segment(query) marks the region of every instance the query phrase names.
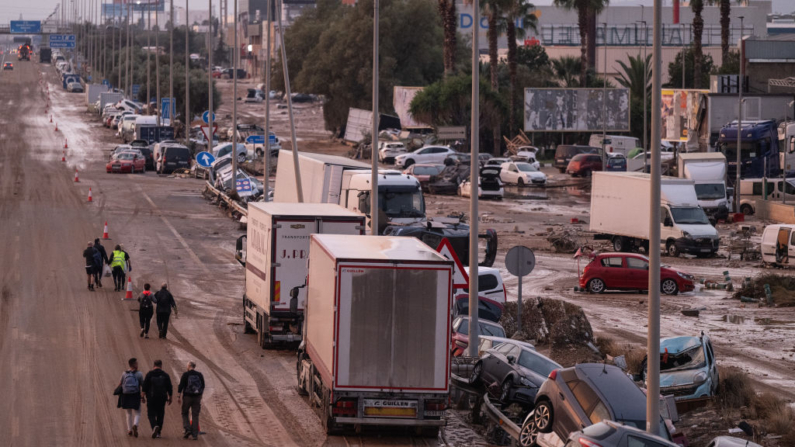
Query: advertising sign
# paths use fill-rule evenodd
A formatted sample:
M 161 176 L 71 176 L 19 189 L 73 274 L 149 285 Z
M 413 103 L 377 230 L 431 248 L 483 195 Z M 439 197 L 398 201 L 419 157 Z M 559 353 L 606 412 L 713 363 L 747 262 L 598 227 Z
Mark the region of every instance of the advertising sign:
M 661 140 L 675 142 L 690 142 L 697 145 L 699 130 L 706 129 L 706 125 L 702 125 L 706 119 L 706 111 L 708 90 L 685 90 L 663 89 L 661 93 L 661 113 L 662 125 Z
M 418 92 L 422 91 L 423 87 L 407 87 L 395 86 L 393 94 L 393 106 L 400 120 L 403 129 L 420 128 L 427 128 L 432 126 L 416 121 L 409 111 L 411 102 Z
M 628 132 L 630 128 L 630 111 L 629 90 L 624 88 L 606 89 L 606 104 L 602 103 L 603 89 L 576 88 L 526 88 L 525 93 L 525 99 L 524 130 L 531 132 L 545 131 L 550 132 L 577 132 L 600 131 L 604 128 L 608 131 L 615 132 Z

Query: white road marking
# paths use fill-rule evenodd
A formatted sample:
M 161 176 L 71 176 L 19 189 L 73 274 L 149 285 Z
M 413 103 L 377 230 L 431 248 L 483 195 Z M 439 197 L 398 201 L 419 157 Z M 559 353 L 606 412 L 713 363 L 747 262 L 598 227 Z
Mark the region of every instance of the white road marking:
M 149 202 L 153 209 L 159 213 L 162 221 L 166 225 L 181 244 L 188 252 L 193 259 L 201 268 L 205 273 L 210 273 L 209 269 L 204 265 L 200 259 L 193 250 L 189 247 L 187 243 L 177 231 L 174 226 L 170 223 L 166 217 L 161 214 L 159 209 L 149 196 L 139 187 L 138 188 L 145 199 Z
M 19 435 L 19 417 L 17 416 L 13 416 L 12 419 L 12 437 L 18 437 Z

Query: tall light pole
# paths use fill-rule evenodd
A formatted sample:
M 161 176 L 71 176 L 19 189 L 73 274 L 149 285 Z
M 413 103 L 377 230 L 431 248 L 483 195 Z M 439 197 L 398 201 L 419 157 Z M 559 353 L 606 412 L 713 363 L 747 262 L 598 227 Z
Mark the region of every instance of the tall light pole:
M 271 58 L 272 54 L 271 37 L 272 20 L 271 13 L 273 6 L 272 0 L 266 0 L 266 25 L 267 29 L 265 67 L 265 76 L 266 80 L 265 85 L 266 93 L 265 128 L 264 126 L 265 140 L 264 145 L 265 149 L 264 154 L 264 177 L 263 186 L 264 190 L 263 194 L 265 202 L 269 201 L 270 152 L 270 100 L 271 78 Z
M 684 39 L 685 33 L 685 25 L 683 22 L 681 25 L 682 32 L 681 30 L 682 36 L 682 76 L 681 87 L 684 91 L 685 87 L 685 71 L 686 51 L 686 47 Z
M 147 74 L 146 79 L 147 87 L 146 100 L 147 110 L 150 115 L 151 113 L 150 107 L 151 101 L 151 81 L 150 83 L 151 73 L 150 63 L 151 47 L 150 37 L 152 28 L 151 25 L 151 9 L 150 5 L 149 0 L 147 0 L 147 40 L 146 63 L 146 68 Z
M 156 99 L 155 109 L 156 117 L 156 121 L 158 128 L 161 124 L 161 105 L 160 85 L 159 56 L 159 14 L 160 0 L 156 0 L 155 17 L 156 21 L 155 25 L 156 29 L 155 36 L 155 57 Z
M 372 167 L 371 176 L 370 212 L 371 220 L 371 231 L 374 236 L 379 234 L 379 211 L 378 177 L 378 131 L 380 114 L 379 113 L 379 67 L 379 0 L 373 0 L 373 45 L 372 100 L 372 124 L 371 147 L 371 163 Z
M 638 21 L 642 24 L 642 34 L 644 38 L 642 48 L 642 59 L 644 71 L 643 76 L 643 85 L 644 89 L 643 96 L 643 147 L 644 151 L 648 151 L 648 134 L 647 121 L 648 83 L 649 67 L 647 63 L 646 46 L 647 48 L 647 21 L 643 20 L 644 8 L 642 4 L 642 20 Z M 646 172 L 647 157 L 644 154 L 644 172 Z
M 126 19 L 126 25 L 127 29 L 126 38 L 126 46 L 125 51 L 126 55 L 125 62 L 125 77 L 126 85 L 125 89 L 128 97 L 132 99 L 132 87 L 130 77 L 130 48 L 131 38 L 130 34 L 131 8 L 132 4 L 128 2 L 128 11 Z
M 744 29 L 743 25 L 744 21 L 744 16 L 739 16 L 741 28 L 739 44 L 740 62 L 740 73 L 738 81 L 738 114 L 736 160 L 736 173 L 734 189 L 734 204 L 735 212 L 739 211 L 740 199 L 741 162 L 741 151 L 742 121 L 743 97 L 744 69 L 744 54 L 743 35 Z
M 170 56 L 169 67 L 169 113 L 170 125 L 174 127 L 174 121 L 176 113 L 176 102 L 173 89 L 173 64 L 174 60 L 173 56 L 174 52 L 173 37 L 175 23 L 174 22 L 174 13 L 173 0 L 170 0 L 170 28 L 169 32 L 170 36 L 170 51 L 169 58 Z
M 208 126 L 209 124 L 208 133 L 208 152 L 212 153 L 213 148 L 214 126 L 213 94 L 212 62 L 213 34 L 212 7 L 212 0 L 209 0 L 208 41 L 208 89 L 209 101 Z M 233 154 L 235 149 L 237 148 L 233 148 Z M 232 188 L 236 188 L 235 184 Z
M 605 21 L 604 26 L 603 44 L 604 48 L 603 75 L 602 104 L 602 120 L 603 124 L 602 141 L 602 151 L 601 160 L 602 166 L 606 166 L 606 160 L 607 156 L 606 151 L 606 121 L 607 111 L 606 107 L 607 85 L 607 24 Z
M 477 161 L 479 154 L 479 126 L 480 122 L 479 109 L 479 81 L 480 77 L 479 64 L 480 53 L 479 48 L 480 2 L 478 1 L 473 5 L 472 48 L 471 70 L 472 74 L 471 91 L 471 108 L 470 135 L 471 143 L 470 184 L 470 224 L 469 247 L 469 307 L 470 311 L 469 328 L 469 341 L 468 348 L 470 356 L 477 357 L 479 342 L 478 259 L 478 200 L 479 196 L 478 191 L 479 165 Z
M 190 33 L 189 10 L 189 0 L 186 0 L 185 15 L 186 30 L 185 31 L 185 119 L 184 117 L 185 125 L 185 137 L 186 147 L 189 143 L 190 135 L 190 127 L 192 119 L 192 115 L 190 111 L 190 58 L 189 49 Z
M 294 115 L 292 107 L 291 89 L 288 68 L 288 63 L 284 39 L 284 29 L 282 25 L 283 0 L 278 3 L 280 7 L 277 14 L 279 33 L 279 41 L 281 52 L 285 90 L 285 94 L 288 102 L 288 111 L 291 134 L 292 152 L 294 168 L 294 172 L 298 202 L 303 203 L 304 199 L 300 168 L 298 157 L 297 139 L 295 130 Z M 373 210 L 370 211 L 372 216 Z
M 236 186 L 238 165 L 237 156 L 238 133 L 237 130 L 237 80 L 238 76 L 237 69 L 237 63 L 239 51 L 238 48 L 238 38 L 237 34 L 238 24 L 238 15 L 237 11 L 238 5 L 238 1 L 234 0 L 233 12 L 234 16 L 234 34 L 233 41 L 234 49 L 232 57 L 233 81 L 233 93 L 232 97 L 233 109 L 233 115 L 232 164 L 232 196 L 237 196 L 237 190 Z
M 660 346 L 660 247 L 661 181 L 661 161 L 660 157 L 661 141 L 661 71 L 662 12 L 661 8 L 662 0 L 654 0 L 653 25 L 653 37 L 652 122 L 650 182 L 649 264 L 649 269 L 647 341 L 648 371 L 646 401 L 647 431 L 654 434 L 658 433 L 660 418 L 659 400 L 660 392 L 660 356 L 659 352 Z

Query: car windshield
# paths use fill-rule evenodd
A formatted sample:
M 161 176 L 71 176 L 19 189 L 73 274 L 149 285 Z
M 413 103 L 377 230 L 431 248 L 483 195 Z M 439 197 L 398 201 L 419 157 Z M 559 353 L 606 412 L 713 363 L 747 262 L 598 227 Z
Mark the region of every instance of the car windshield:
M 413 173 L 415 175 L 437 175 L 442 170 L 438 167 L 432 166 L 418 166 L 414 168 Z
M 744 160 L 752 159 L 761 155 L 765 155 L 766 151 L 766 144 L 764 148 L 761 140 L 757 141 L 743 141 L 741 144 L 741 159 Z M 727 141 L 720 144 L 718 149 L 726 155 L 727 160 L 736 160 L 737 154 L 737 146 L 736 141 Z
M 636 420 L 632 420 L 616 419 L 616 422 L 645 431 L 646 427 L 646 421 Z M 658 433 L 657 435 L 667 440 L 671 439 L 666 427 L 665 423 L 661 420 L 658 426 Z
M 695 189 L 698 200 L 712 200 L 723 199 L 726 197 L 724 183 L 712 183 L 710 184 L 695 184 Z
M 517 163 L 515 164 L 519 171 L 526 172 L 536 172 L 537 170 L 533 165 L 526 163 Z
M 480 335 L 492 336 L 496 337 L 500 337 L 505 338 L 505 333 L 501 326 L 494 326 L 486 324 L 480 323 L 479 325 L 480 331 Z M 466 319 L 462 319 L 457 329 L 457 332 L 462 335 L 468 335 L 469 325 L 469 320 L 465 318 Z
M 379 187 L 379 205 L 386 215 L 392 218 L 421 217 L 425 217 L 425 206 L 422 192 L 419 187 L 413 188 L 399 188 Z
M 701 207 L 672 207 L 671 212 L 674 222 L 678 224 L 709 224 L 709 220 Z
M 675 355 L 673 354 L 661 353 L 660 358 L 660 371 L 667 371 L 669 372 L 683 370 L 703 368 L 706 364 L 704 350 L 701 345 L 699 345 Z
M 132 153 L 122 153 L 118 155 L 117 159 L 122 160 L 130 160 L 134 159 L 136 155 Z
M 523 350 L 519 358 L 518 362 L 520 365 L 545 377 L 549 375 L 551 371 L 556 370 L 559 366 L 552 362 L 538 355 L 533 354 L 528 351 Z

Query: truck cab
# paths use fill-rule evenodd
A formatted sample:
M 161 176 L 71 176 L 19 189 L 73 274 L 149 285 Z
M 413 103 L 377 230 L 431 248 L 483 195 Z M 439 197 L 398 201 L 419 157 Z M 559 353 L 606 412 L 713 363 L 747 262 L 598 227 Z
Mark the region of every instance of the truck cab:
M 727 219 L 729 210 L 726 183 L 727 165 L 725 156 L 721 152 L 703 153 L 679 153 L 678 162 L 678 176 L 682 178 L 693 180 L 698 202 L 713 224 L 718 220 Z
M 780 161 L 782 169 L 784 169 L 787 175 L 791 175 L 795 169 L 795 121 L 782 121 L 778 127 L 778 135 L 780 154 Z
M 760 178 L 764 176 L 778 176 L 780 172 L 779 139 L 777 127 L 773 120 L 757 121 L 743 122 L 741 138 L 741 178 Z M 735 121 L 721 129 L 716 149 L 724 154 L 728 162 L 729 179 L 735 179 L 737 170 L 737 139 L 738 123 Z
M 378 179 L 379 201 L 380 209 L 390 222 L 397 224 L 406 224 L 416 222 L 425 219 L 425 204 L 420 183 L 416 178 L 401 173 L 395 170 L 380 170 Z M 350 170 L 344 172 L 342 183 L 341 205 L 348 209 L 368 216 L 368 226 L 370 217 L 371 170 Z

